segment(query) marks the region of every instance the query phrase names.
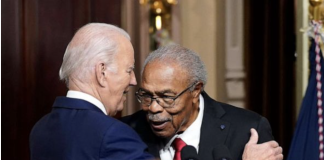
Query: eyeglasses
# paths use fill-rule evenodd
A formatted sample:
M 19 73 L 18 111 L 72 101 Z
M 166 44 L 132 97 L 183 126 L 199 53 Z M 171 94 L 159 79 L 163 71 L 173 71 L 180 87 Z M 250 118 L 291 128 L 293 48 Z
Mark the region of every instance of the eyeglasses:
M 184 93 L 190 89 L 190 88 L 196 84 L 196 82 L 194 83 L 180 93 L 174 97 L 167 97 L 169 96 L 161 97 L 155 97 L 155 98 L 151 96 L 145 94 L 141 94 L 141 89 L 135 93 L 136 96 L 138 101 L 143 105 L 147 107 L 151 105 L 153 101 L 153 100 L 157 100 L 156 101 L 161 107 L 166 108 L 170 108 L 174 106 L 174 104 L 175 100 L 179 97 Z

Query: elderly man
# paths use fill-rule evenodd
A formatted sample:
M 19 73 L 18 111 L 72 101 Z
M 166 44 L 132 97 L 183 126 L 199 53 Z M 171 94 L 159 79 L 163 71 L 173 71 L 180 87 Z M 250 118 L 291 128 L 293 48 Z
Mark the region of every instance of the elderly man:
M 118 111 L 122 110 L 125 99 L 125 95 L 128 91 L 129 87 L 137 84 L 133 70 L 134 66 L 134 52 L 131 44 L 129 35 L 121 29 L 107 24 L 93 23 L 85 26 L 78 30 L 69 44 L 66 50 L 60 72 L 60 78 L 65 81 L 69 89 L 66 97 L 57 97 L 53 105 L 52 111 L 38 122 L 34 127 L 30 136 L 30 143 L 31 159 L 36 160 L 113 160 L 139 160 L 152 159 L 152 156 L 145 152 L 147 147 L 141 140 L 137 134 L 127 125 L 111 117 Z
M 142 78 L 141 87 L 136 94 L 139 102 L 141 103 L 142 110 L 130 116 L 122 118 L 122 120 L 136 130 L 142 139 L 148 146 L 151 154 L 164 160 L 181 159 L 179 152 L 183 146 L 188 145 L 194 146 L 198 153 L 200 160 L 210 160 L 222 158 L 222 156 L 232 157 L 235 160 L 243 159 L 248 160 L 275 159 L 283 159 L 282 149 L 275 141 L 271 141 L 273 138 L 270 125 L 265 118 L 253 112 L 242 109 L 218 102 L 210 98 L 204 90 L 207 81 L 205 68 L 203 63 L 197 54 L 190 50 L 177 45 L 162 47 L 150 54 L 145 61 L 142 73 Z M 218 150 L 228 151 L 230 155 L 220 155 Z

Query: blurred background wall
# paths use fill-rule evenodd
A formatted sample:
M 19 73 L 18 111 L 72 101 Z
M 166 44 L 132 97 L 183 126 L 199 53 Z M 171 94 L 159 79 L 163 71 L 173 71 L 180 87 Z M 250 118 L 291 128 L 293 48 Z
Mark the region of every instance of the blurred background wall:
M 272 126 L 275 139 L 283 146 L 285 155 L 289 147 L 295 123 L 297 108 L 300 104 L 296 104 L 296 34 L 296 7 L 298 3 L 293 0 L 266 0 L 262 1 L 242 0 L 174 0 L 164 1 L 161 13 L 157 11 L 158 7 L 145 0 L 86 0 L 82 1 L 74 0 L 1 0 L 1 67 L 2 77 L 1 81 L 2 151 L 1 159 L 29 159 L 28 137 L 32 127 L 39 119 L 51 110 L 51 106 L 56 96 L 64 96 L 67 90 L 63 82 L 59 81 L 58 73 L 66 46 L 78 28 L 90 22 L 100 22 L 113 24 L 123 28 L 131 35 L 135 53 L 136 64 L 135 69 L 137 81 L 141 81 L 140 71 L 145 58 L 149 53 L 160 45 L 171 43 L 178 43 L 199 53 L 206 65 L 208 73 L 208 81 L 206 90 L 214 99 L 255 111 L 269 119 Z M 133 94 L 138 87 L 134 87 L 129 95 L 123 111 L 116 118 L 130 114 L 140 109 Z M 158 20 L 157 16 L 161 16 L 162 28 L 156 28 Z

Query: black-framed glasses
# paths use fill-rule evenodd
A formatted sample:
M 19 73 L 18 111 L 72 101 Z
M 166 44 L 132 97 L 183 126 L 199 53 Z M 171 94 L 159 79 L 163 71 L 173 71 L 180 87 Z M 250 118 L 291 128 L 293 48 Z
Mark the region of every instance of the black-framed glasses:
M 181 95 L 187 91 L 193 86 L 197 83 L 195 82 L 180 93 L 177 95 L 173 97 L 167 97 L 169 96 L 161 97 L 153 97 L 149 95 L 139 93 L 141 92 L 141 89 L 135 93 L 136 96 L 138 101 L 143 105 L 147 107 L 151 105 L 154 100 L 156 100 L 156 101 L 161 107 L 166 108 L 170 108 L 174 106 L 174 104 L 175 100 L 181 96 Z

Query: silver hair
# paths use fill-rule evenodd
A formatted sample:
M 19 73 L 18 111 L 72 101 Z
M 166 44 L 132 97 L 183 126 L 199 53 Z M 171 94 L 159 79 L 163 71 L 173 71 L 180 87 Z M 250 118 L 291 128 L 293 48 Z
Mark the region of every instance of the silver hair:
M 112 25 L 103 23 L 89 23 L 78 30 L 68 45 L 64 55 L 62 64 L 59 73 L 60 79 L 65 81 L 66 85 L 69 86 L 69 77 L 73 76 L 75 78 L 86 83 L 89 79 L 90 75 L 94 70 L 95 65 L 99 60 L 108 66 L 108 69 L 112 71 L 116 71 L 116 67 L 113 63 L 115 54 L 117 53 L 118 47 L 116 36 L 122 35 L 123 36 L 130 40 L 130 35 L 122 29 Z
M 169 46 L 165 46 L 161 47 L 149 54 L 144 63 L 141 73 L 143 76 L 143 71 L 146 65 L 152 62 L 157 61 L 161 61 L 165 63 L 167 65 L 168 62 L 175 62 L 180 66 L 187 72 L 188 78 L 187 80 L 189 84 L 200 81 L 203 82 L 203 87 L 206 85 L 207 81 L 207 72 L 204 64 L 198 54 L 191 50 L 186 48 L 179 45 L 167 45 Z M 190 89 L 193 90 L 193 88 Z

